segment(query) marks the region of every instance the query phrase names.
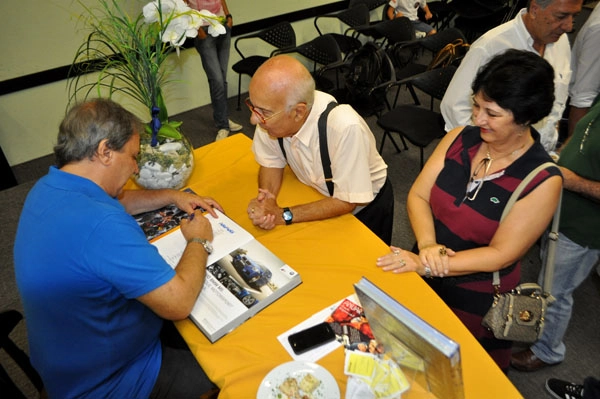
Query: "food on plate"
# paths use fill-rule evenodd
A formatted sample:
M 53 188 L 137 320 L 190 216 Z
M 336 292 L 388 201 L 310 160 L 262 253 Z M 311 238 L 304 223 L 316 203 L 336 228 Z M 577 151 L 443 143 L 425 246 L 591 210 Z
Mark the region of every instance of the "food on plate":
M 311 393 L 321 384 L 320 380 L 313 375 L 311 374 L 306 374 L 302 379 L 299 385 L 301 390 L 305 392 L 306 393 Z
M 284 380 L 282 384 L 278 387 L 281 393 L 285 394 L 290 399 L 312 399 L 311 395 L 322 382 L 312 374 L 306 374 L 301 378 L 297 378 L 289 377 Z

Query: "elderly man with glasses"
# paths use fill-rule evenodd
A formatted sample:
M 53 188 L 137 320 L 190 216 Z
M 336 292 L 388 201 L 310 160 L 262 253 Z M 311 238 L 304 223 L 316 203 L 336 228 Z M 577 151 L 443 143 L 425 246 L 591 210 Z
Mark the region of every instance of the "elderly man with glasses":
M 335 105 L 335 98 L 325 93 L 315 90 L 315 82 L 307 69 L 293 57 L 281 55 L 270 59 L 259 68 L 250 82 L 249 97 L 246 102 L 251 111 L 251 122 L 256 125 L 252 149 L 260 166 L 258 195 L 248 205 L 248 215 L 256 226 L 265 229 L 271 229 L 278 225 L 326 219 L 351 212 L 385 242 L 390 244 L 393 221 L 393 190 L 387 178 L 387 166 L 376 149 L 374 136 L 361 116 L 348 105 Z M 320 200 L 308 203 L 279 205 L 276 199 L 282 184 L 284 168 L 288 164 L 300 181 L 314 188 L 326 197 Z

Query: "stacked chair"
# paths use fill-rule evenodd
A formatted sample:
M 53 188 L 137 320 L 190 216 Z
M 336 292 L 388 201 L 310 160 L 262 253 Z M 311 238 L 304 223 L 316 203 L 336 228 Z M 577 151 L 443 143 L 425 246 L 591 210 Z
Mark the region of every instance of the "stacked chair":
M 236 50 L 242 59 L 234 64 L 232 68 L 238 75 L 238 95 L 237 108 L 240 109 L 241 101 L 241 78 L 243 74 L 252 77 L 258 68 L 271 56 L 277 52 L 296 47 L 296 36 L 292 26 L 289 22 L 282 22 L 259 32 L 240 37 L 235 41 L 234 46 Z M 240 48 L 240 42 L 252 39 L 263 41 L 275 47 L 275 49 L 268 55 L 245 55 Z
M 359 3 L 354 6 L 336 14 L 331 14 L 314 17 L 314 25 L 319 35 L 325 34 L 319 26 L 319 21 L 323 22 L 324 19 L 336 19 L 348 26 L 342 34 L 338 33 L 328 33 L 334 38 L 345 58 L 346 58 L 353 52 L 357 50 L 361 47 L 362 43 L 357 37 L 358 33 L 355 29 L 367 28 L 370 24 L 370 19 L 369 10 L 366 4 Z

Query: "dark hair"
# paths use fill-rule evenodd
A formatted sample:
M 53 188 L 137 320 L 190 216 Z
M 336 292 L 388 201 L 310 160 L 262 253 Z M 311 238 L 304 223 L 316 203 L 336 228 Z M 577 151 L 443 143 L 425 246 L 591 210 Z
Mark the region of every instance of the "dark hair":
M 510 49 L 495 56 L 480 69 L 472 84 L 472 89 L 474 94 L 481 92 L 485 99 L 496 102 L 499 106 L 512 112 L 516 124 L 534 124 L 548 115 L 552 108 L 554 101 L 554 70 L 548 62 L 537 54 L 529 51 Z
M 60 125 L 57 139 L 57 143 L 54 147 L 54 152 L 56 159 L 56 167 L 61 167 L 72 162 L 80 161 L 86 158 L 91 159 L 96 152 L 100 142 L 106 138 L 108 148 L 120 151 L 133 135 L 141 132 L 142 125 L 139 119 L 114 101 L 106 99 L 95 99 L 77 105 L 70 109 Z

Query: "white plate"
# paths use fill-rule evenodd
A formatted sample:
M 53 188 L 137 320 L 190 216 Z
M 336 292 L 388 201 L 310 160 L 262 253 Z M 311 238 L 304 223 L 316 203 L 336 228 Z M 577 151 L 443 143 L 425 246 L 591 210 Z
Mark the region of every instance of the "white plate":
M 335 379 L 326 369 L 317 364 L 308 362 L 296 361 L 292 361 L 279 365 L 268 373 L 260 384 L 257 395 L 257 399 L 283 399 L 287 398 L 278 388 L 287 377 L 297 378 L 298 384 L 306 374 L 311 374 L 316 378 L 320 380 L 321 384 L 312 392 L 311 397 L 314 399 L 340 399 L 340 393 L 339 388 Z

